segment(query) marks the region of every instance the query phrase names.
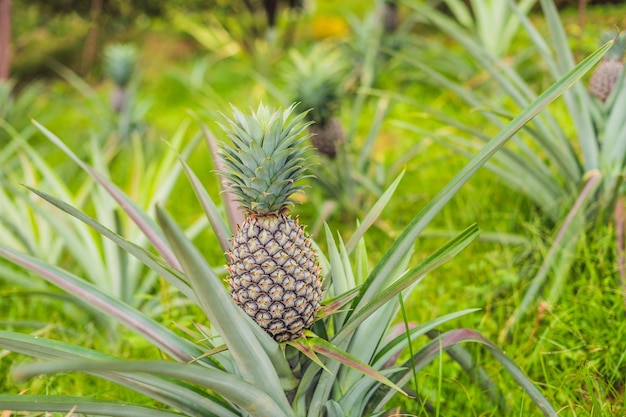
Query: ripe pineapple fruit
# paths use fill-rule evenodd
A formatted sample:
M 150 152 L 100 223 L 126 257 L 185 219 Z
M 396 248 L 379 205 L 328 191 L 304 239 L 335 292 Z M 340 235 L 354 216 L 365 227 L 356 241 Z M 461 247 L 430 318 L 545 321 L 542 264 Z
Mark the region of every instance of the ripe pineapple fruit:
M 589 93 L 593 96 L 597 97 L 600 101 L 605 102 L 613 90 L 616 83 L 624 69 L 623 57 L 626 45 L 626 37 L 620 35 L 611 49 L 607 53 L 593 73 L 590 79 L 589 86 Z
M 343 127 L 336 115 L 338 110 L 347 68 L 346 63 L 338 50 L 332 48 L 326 44 L 316 44 L 305 56 L 294 50 L 290 55 L 291 62 L 285 73 L 286 88 L 292 101 L 301 103 L 301 108 L 311 109 L 306 119 L 315 123 L 309 127 L 312 144 L 319 152 L 331 158 L 336 156 L 338 146 L 346 140 Z
M 232 141 L 232 146 L 224 145 L 222 154 L 227 172 L 222 173 L 233 193 L 237 196 L 245 215 L 243 223 L 239 225 L 232 242 L 232 249 L 228 254 L 230 261 L 227 268 L 230 275 L 229 284 L 232 298 L 251 318 L 278 342 L 290 341 L 299 337 L 313 324 L 322 296 L 320 269 L 316 255 L 304 230 L 289 214 L 289 206 L 295 201 L 290 198 L 303 187 L 296 184 L 305 177 L 308 167 L 305 157 L 308 148 L 302 146 L 307 139 L 306 124 L 301 123 L 307 113 L 298 114 L 289 121 L 294 105 L 283 112 L 273 111 L 261 104 L 253 115 L 246 115 L 234 108 L 234 119 L 228 120 L 230 126 L 222 126 Z

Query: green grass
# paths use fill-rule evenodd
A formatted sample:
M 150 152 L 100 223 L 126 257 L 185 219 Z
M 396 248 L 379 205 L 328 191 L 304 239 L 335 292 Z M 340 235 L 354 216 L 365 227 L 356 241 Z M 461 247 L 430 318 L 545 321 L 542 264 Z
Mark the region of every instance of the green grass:
M 534 380 L 563 416 L 607 416 L 626 415 L 626 318 L 615 258 L 615 231 L 608 225 L 582 241 L 557 305 L 539 305 L 516 327 L 512 335 L 499 346 Z M 443 242 L 436 232 L 461 230 L 476 222 L 486 237 L 428 276 L 406 304 L 409 320 L 420 323 L 463 308 L 480 307 L 481 311 L 457 320 L 453 326 L 475 328 L 491 340 L 497 340 L 502 327 L 523 297 L 531 269 L 548 249 L 547 234 L 531 203 L 499 182 L 489 171 L 481 170 L 436 218 L 426 236 L 420 239 L 414 257 L 419 260 Z M 216 134 L 219 130 L 212 120 L 232 102 L 244 109 L 262 99 L 271 103 L 274 99 L 246 71 L 247 61 L 234 58 L 210 66 L 197 89 L 190 90 L 184 82 L 203 52 L 178 61 L 161 59 L 165 64 L 144 73 L 145 88 L 139 94 L 154 103 L 147 120 L 155 127 L 155 138 L 167 138 L 186 117 L 185 111 L 190 108 L 204 117 Z M 108 334 L 106 321 L 81 309 L 46 296 L 18 296 L 20 289 L 0 281 L 0 296 L 2 300 L 1 327 L 46 336 L 129 357 L 157 358 L 159 354 L 122 329 L 114 338 Z M 406 165 L 406 174 L 395 197 L 381 216 L 381 221 L 368 234 L 370 257 L 377 260 L 408 222 L 466 162 L 460 157 L 432 143 Z M 441 416 L 495 416 L 500 415 L 460 368 L 444 356 L 418 375 L 418 385 Z M 26 383 L 14 384 L 5 370 L 27 358 L 0 351 L 0 392 L 58 393 L 124 399 L 133 394 L 118 387 L 81 374 L 37 378 Z M 59 99 L 46 103 L 56 115 L 45 125 L 77 149 L 82 147 L 81 136 L 92 128 L 95 115 L 84 109 L 80 95 L 60 81 L 49 83 L 45 93 Z M 479 348 L 468 347 L 506 394 L 512 415 L 534 416 L 540 413 L 498 363 Z M 175 197 L 164 203 L 182 225 L 190 225 L 202 212 L 185 177 L 179 179 Z M 175 306 L 163 291 L 146 295 L 163 300 L 165 307 L 160 320 L 174 330 L 178 325 L 191 328 L 194 321 L 203 322 L 198 312 Z M 388 124 L 383 132 L 389 139 L 388 146 L 381 145 L 380 156 L 390 162 L 402 156 L 414 141 L 422 139 Z M 191 164 L 213 194 L 217 196 L 217 184 L 204 143 L 191 157 Z M 213 235 L 206 231 L 195 240 L 215 267 L 224 262 Z M 443 107 L 449 97 L 415 84 L 406 92 Z M 328 220 L 332 230 L 339 230 L 348 239 L 356 219 L 337 213 Z M 296 208 L 302 223 L 313 224 L 319 210 L 308 200 Z M 49 152 L 69 181 L 77 180 L 78 170 L 56 152 Z M 397 403 L 402 413 L 422 416 L 423 406 L 419 400 L 399 399 Z M 527 244 L 511 244 L 488 240 L 490 234 L 518 234 L 527 239 Z M 407 108 L 400 104 L 394 107 L 389 119 L 412 117 Z M 105 100 L 107 84 L 98 86 L 97 93 Z M 465 120 L 472 117 L 459 107 L 456 116 Z M 589 8 L 587 19 L 591 25 L 595 9 Z M 357 147 L 363 140 L 363 133 L 356 138 Z M 158 40 L 169 33 L 152 34 Z M 123 166 L 117 172 L 123 180 Z

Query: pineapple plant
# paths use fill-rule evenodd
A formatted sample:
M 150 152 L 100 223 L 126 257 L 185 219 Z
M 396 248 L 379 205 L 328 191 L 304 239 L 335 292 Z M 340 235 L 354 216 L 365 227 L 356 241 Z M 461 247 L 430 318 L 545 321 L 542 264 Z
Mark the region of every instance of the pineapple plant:
M 589 93 L 597 98 L 602 102 L 605 102 L 613 90 L 624 68 L 623 58 L 626 47 L 626 37 L 622 35 L 617 37 L 613 46 L 608 52 L 591 75 L 589 83 Z M 605 42 L 611 39 L 613 35 L 605 36 Z
M 129 84 L 135 71 L 137 56 L 137 51 L 135 47 L 131 45 L 119 44 L 121 45 L 111 45 L 106 48 L 104 52 L 104 70 L 108 77 L 114 82 L 115 86 L 110 98 L 111 106 L 116 113 L 121 113 L 123 109 L 127 107 L 130 100 Z
M 262 106 L 249 117 L 236 110 L 227 130 L 234 145 L 224 146 L 222 154 L 229 171 L 224 173 L 247 213 L 231 246 L 226 240 L 218 239 L 223 251 L 238 256 L 237 244 L 253 255 L 243 259 L 243 267 L 266 257 L 260 268 L 231 277 L 231 281 L 255 279 L 258 271 L 285 257 L 278 252 L 270 259 L 267 255 L 279 244 L 293 261 L 293 280 L 310 277 L 292 286 L 312 295 L 310 303 L 314 311 L 321 294 L 318 259 L 330 278 L 324 286 L 330 296 L 320 309 L 314 335 L 279 345 L 235 304 L 216 272 L 175 221 L 161 206 L 156 206 L 156 223 L 111 181 L 81 159 L 53 133 L 35 122 L 40 132 L 76 162 L 119 203 L 120 210 L 140 228 L 157 253 L 145 250 L 72 206 L 47 193 L 30 187 L 31 192 L 115 243 L 124 254 L 135 257 L 179 291 L 182 297 L 202 310 L 204 323 L 192 319 L 196 331 L 180 326 L 183 335 L 65 269 L 0 243 L 0 257 L 55 285 L 97 311 L 110 316 L 163 354 L 161 360 L 126 358 L 60 340 L 0 329 L 0 349 L 10 354 L 22 354 L 41 359 L 13 365 L 10 375 L 18 382 L 37 376 L 69 372 L 85 372 L 149 397 L 155 404 L 145 405 L 145 399 L 102 399 L 77 396 L 0 393 L 0 409 L 126 416 L 149 415 L 170 416 L 289 417 L 385 415 L 395 394 L 412 389 L 415 375 L 445 351 L 462 364 L 468 364 L 469 353 L 458 344 L 471 341 L 486 347 L 547 416 L 556 415 L 556 410 L 513 362 L 496 346 L 473 330 L 462 328 L 440 334 L 433 329 L 476 309 L 463 310 L 413 326 L 405 322 L 406 331 L 399 335 L 390 328 L 401 307 L 397 297 L 411 297 L 413 287 L 430 272 L 452 258 L 478 237 L 478 227 L 472 225 L 414 266 L 412 255 L 420 234 L 472 175 L 537 113 L 601 59 L 597 52 L 544 93 L 475 156 L 413 219 L 375 265 L 370 267 L 365 234 L 396 191 L 402 176 L 398 177 L 366 216 L 347 243 L 326 228 L 329 257 L 311 252 L 311 243 L 288 213 L 291 195 L 302 188 L 296 184 L 306 173 L 305 150 L 302 146 L 308 137 L 303 114 L 289 119 L 294 106 L 283 112 L 273 112 Z M 218 238 L 228 229 L 210 195 L 182 157 L 181 163 Z M 481 387 L 493 387 L 492 381 L 481 373 L 475 373 L 477 363 L 471 362 L 467 372 L 475 375 Z M 436 337 L 415 353 L 410 346 L 418 337 Z M 486 395 L 499 404 L 506 396 L 489 388 Z M 308 266 L 310 275 L 296 272 L 302 264 Z M 247 235 L 238 240 L 247 224 Z M 396 362 L 407 351 L 410 356 Z
M 340 52 L 325 44 L 317 44 L 305 55 L 295 51 L 290 54 L 291 64 L 285 74 L 286 88 L 291 102 L 300 102 L 303 109 L 311 109 L 306 119 L 315 123 L 308 128 L 311 135 L 311 142 L 318 152 L 330 158 L 334 158 L 337 153 L 337 147 L 346 140 L 344 129 L 340 121 L 337 117 L 347 66 Z
M 222 153 L 227 172 L 223 172 L 226 183 L 237 197 L 245 216 L 242 224 L 238 225 L 229 254 L 230 262 L 227 266 L 230 276 L 229 283 L 232 298 L 254 321 L 278 342 L 290 341 L 298 338 L 313 324 L 322 294 L 319 266 L 316 253 L 311 247 L 311 241 L 298 221 L 290 216 L 289 207 L 293 202 L 292 195 L 302 189 L 299 182 L 307 173 L 306 153 L 309 148 L 301 145 L 307 140 L 306 125 L 302 123 L 305 112 L 290 120 L 293 106 L 283 112 L 273 111 L 261 104 L 253 115 L 246 115 L 234 108 L 234 118 L 228 120 L 229 126 L 222 125 L 233 145 L 224 145 Z

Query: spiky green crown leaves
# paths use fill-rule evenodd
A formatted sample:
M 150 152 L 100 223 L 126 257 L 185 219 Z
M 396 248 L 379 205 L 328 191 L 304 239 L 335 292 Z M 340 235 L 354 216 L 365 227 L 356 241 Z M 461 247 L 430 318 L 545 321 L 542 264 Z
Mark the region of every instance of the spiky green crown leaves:
M 295 104 L 283 111 L 272 110 L 260 103 L 256 113 L 253 109 L 250 115 L 245 114 L 233 106 L 233 118 L 227 118 L 228 125 L 219 124 L 232 141 L 232 145 L 222 144 L 222 155 L 227 171 L 222 173 L 233 193 L 237 196 L 243 210 L 249 214 L 263 215 L 282 211 L 295 201 L 291 197 L 305 187 L 298 182 L 306 177 L 310 164 L 306 161 L 310 147 L 303 144 L 310 136 L 306 130 L 310 123 L 303 123 L 307 113 L 301 113 L 291 117 L 295 107 Z
M 341 90 L 345 80 L 348 67 L 347 62 L 339 50 L 327 44 L 316 44 L 305 56 L 297 51 L 290 52 L 290 61 L 285 71 L 284 77 L 287 90 L 291 100 L 302 103 L 302 108 L 311 109 L 307 119 L 313 121 L 319 125 L 323 125 L 334 116 L 339 106 Z
M 109 45 L 104 52 L 104 58 L 105 72 L 119 87 L 123 88 L 127 86 L 134 72 L 137 59 L 137 50 L 134 46 L 126 44 Z

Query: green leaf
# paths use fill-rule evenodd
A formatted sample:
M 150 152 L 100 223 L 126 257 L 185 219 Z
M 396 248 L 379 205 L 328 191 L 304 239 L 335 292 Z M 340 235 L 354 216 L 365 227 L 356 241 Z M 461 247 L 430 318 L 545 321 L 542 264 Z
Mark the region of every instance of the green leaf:
M 393 357 L 398 355 L 401 351 L 407 347 L 409 342 L 414 340 L 421 336 L 425 335 L 427 332 L 453 320 L 466 315 L 481 310 L 477 308 L 459 311 L 438 317 L 427 322 L 417 325 L 409 330 L 408 335 L 404 333 L 385 343 L 378 351 L 372 362 L 375 369 L 381 369 Z
M 216 415 L 222 417 L 235 417 L 239 415 L 234 412 L 230 404 L 210 393 L 201 394 L 177 382 L 170 382 L 154 376 L 142 374 L 126 375 L 104 371 L 100 372 L 94 371 L 93 374 L 148 396 L 153 399 L 190 415 Z M 0 331 L 0 348 L 42 359 L 59 360 L 113 360 L 112 356 L 89 349 L 57 341 L 29 335 L 4 331 Z
M 589 203 L 588 199 L 593 197 L 596 190 L 602 178 L 602 174 L 597 170 L 593 170 L 588 173 L 586 182 L 568 213 L 563 223 L 559 228 L 554 240 L 541 265 L 519 305 L 513 314 L 507 321 L 499 336 L 500 342 L 504 341 L 512 329 L 523 316 L 530 306 L 532 302 L 536 301 L 539 293 L 545 283 L 549 273 L 554 266 L 555 260 L 560 258 L 571 259 L 581 233 L 584 231 L 585 223 L 580 219 Z M 553 293 L 560 293 L 561 287 L 555 292 L 553 287 Z M 560 275 L 562 275 L 570 271 L 561 271 Z
M 403 290 L 422 278 L 428 273 L 451 259 L 478 237 L 479 231 L 477 225 L 472 225 L 429 256 L 418 265 L 410 270 L 398 280 L 379 292 L 371 301 L 353 314 L 350 317 L 334 340 L 341 340 L 360 326 L 362 322 L 372 314 L 379 308 L 399 294 Z
M 405 395 L 407 395 L 401 388 L 385 377 L 378 371 L 347 352 L 340 349 L 331 343 L 321 338 L 314 338 L 307 341 L 311 348 L 317 353 L 334 360 L 375 380 Z
M 594 52 L 550 87 L 526 108 L 489 142 L 483 147 L 427 205 L 423 210 L 418 213 L 376 266 L 363 286 L 360 296 L 353 303 L 355 307 L 354 311 L 358 312 L 368 303 L 376 298 L 388 274 L 407 251 L 411 249 L 416 239 L 424 229 L 471 177 L 528 122 L 575 83 L 597 63 L 612 45 L 606 44 Z
M 165 417 L 180 416 L 180 414 L 172 412 L 168 412 L 160 409 L 136 405 L 131 403 L 107 401 L 80 397 L 31 395 L 20 395 L 0 394 L 0 409 L 4 410 L 21 411 L 30 411 L 76 413 L 83 413 L 91 415 L 123 417 Z
M 492 354 L 504 367 L 520 386 L 540 409 L 545 416 L 556 417 L 557 413 L 549 402 L 541 393 L 537 388 L 523 373 L 497 346 L 474 330 L 466 329 L 457 329 L 442 334 L 441 336 L 429 343 L 418 352 L 413 359 L 415 364 L 415 369 L 410 369 L 396 382 L 400 385 L 406 383 L 412 376 L 414 372 L 418 372 L 431 362 L 441 354 L 452 346 L 465 342 L 473 342 L 478 343 L 486 347 Z M 385 397 L 389 397 L 394 394 L 391 390 Z M 387 402 L 383 400 L 380 404 L 383 406 Z M 374 411 L 381 411 L 377 409 Z
M 222 218 L 217 207 L 197 176 L 185 161 L 181 159 L 180 162 L 182 164 L 197 197 L 202 206 L 207 217 L 211 225 L 213 230 L 217 237 L 223 252 L 226 254 L 231 248 L 230 241 L 232 233 Z
M 138 226 L 167 262 L 175 268 L 181 268 L 177 260 L 173 253 L 163 239 L 162 234 L 152 219 L 151 219 L 127 196 L 116 186 L 101 175 L 75 155 L 59 138 L 41 124 L 33 120 L 33 122 L 42 133 L 54 144 L 71 158 L 83 169 L 88 173 L 117 201 L 120 206 Z
M 284 384 L 290 373 L 288 364 L 280 352 L 279 345 L 268 336 L 264 337 L 252 331 L 253 326 L 258 326 L 235 304 L 226 290 L 222 281 L 218 278 L 194 245 L 186 238 L 181 230 L 163 209 L 157 206 L 157 218 L 176 255 L 180 261 L 198 298 L 199 304 L 209 320 L 226 343 L 239 371 L 244 378 L 260 387 L 279 403 L 285 413 L 290 414 L 291 409 L 285 395 L 277 372 L 281 372 Z
M 404 171 L 402 171 L 385 191 L 368 212 L 346 245 L 347 252 L 351 253 L 359 240 L 376 220 L 391 199 L 401 180 L 404 175 Z
M 107 228 L 82 212 L 46 193 L 29 187 L 25 187 L 28 189 L 61 210 L 71 215 L 92 228 L 102 235 L 115 243 L 126 252 L 134 256 L 143 263 L 163 277 L 193 301 L 197 301 L 195 295 L 187 283 L 179 276 L 179 272 L 172 270 L 158 258 L 146 250 L 135 244 L 128 241 L 116 233 Z
M 237 226 L 243 222 L 243 213 L 239 206 L 235 196 L 229 189 L 224 178 L 220 176 L 220 183 L 222 190 L 231 226 L 231 230 L 235 230 Z M 219 172 L 227 172 L 223 161 L 220 156 L 218 141 L 215 136 L 205 124 L 202 124 L 202 129 L 211 155 L 213 159 L 215 168 Z
M 318 320 L 331 316 L 338 313 L 343 312 L 342 308 L 349 303 L 358 295 L 359 287 L 356 287 L 348 291 L 347 291 L 340 295 L 331 299 L 325 299 L 322 304 L 316 316 Z
M 133 361 L 123 360 L 101 361 L 77 361 L 60 361 L 22 365 L 15 368 L 13 372 L 14 377 L 18 379 L 31 378 L 38 375 L 72 371 L 87 372 L 103 371 L 114 372 L 119 372 L 131 375 L 135 373 L 142 373 L 176 379 L 189 382 L 214 391 L 255 417 L 287 417 L 292 414 L 281 409 L 276 400 L 269 395 L 262 389 L 263 385 L 254 385 L 232 374 L 216 369 L 210 369 L 194 364 L 190 364 L 161 361 Z
M 561 21 L 559 12 L 553 1 L 540 0 L 545 18 L 552 36 L 547 42 L 542 39 L 541 35 L 526 16 L 518 15 L 536 45 L 548 44 L 552 45 L 555 52 L 555 58 L 546 47 L 541 48 L 543 58 L 548 64 L 555 79 L 574 68 L 575 62 L 565 31 Z M 579 83 L 570 91 L 564 94 L 564 99 L 571 116 L 571 121 L 575 126 L 583 155 L 584 171 L 600 168 L 599 153 L 599 143 L 594 127 L 590 109 L 592 105 L 591 98 L 583 85 Z M 612 40 L 599 49 L 605 52 L 614 44 Z M 508 0 L 511 5 L 515 9 L 513 2 Z
M 318 338 L 307 338 L 303 337 L 297 339 L 293 341 L 287 342 L 288 345 L 292 346 L 308 358 L 314 363 L 321 368 L 327 372 L 331 372 L 329 370 L 319 358 L 316 354 L 314 345 L 311 342 L 311 340 L 315 340 Z
M 391 284 L 369 304 L 358 312 L 352 315 L 340 329 L 332 340 L 334 345 L 346 349 L 354 332 L 359 330 L 364 321 L 373 314 L 378 312 L 380 308 L 385 305 L 404 289 L 415 283 L 429 272 L 453 257 L 478 236 L 478 228 L 474 225 L 469 228 L 418 265 L 403 275 L 395 282 Z M 330 374 L 323 374 L 319 378 L 308 415 L 317 415 L 319 402 L 324 398 L 328 397 L 330 391 L 335 383 L 335 376 L 340 370 L 338 363 L 327 363 Z M 308 381 L 313 380 L 317 372 L 316 367 L 309 367 L 302 378 L 301 385 L 307 386 Z M 389 275 L 396 276 L 399 271 L 395 271 L 399 265 L 404 265 L 405 260 L 401 259 Z M 304 401 L 303 393 L 299 390 L 295 398 Z M 353 349 L 364 350 L 370 346 L 362 347 L 357 344 Z M 378 339 L 374 338 L 370 342 L 378 345 Z M 296 403 L 297 407 L 302 407 L 301 403 Z
M 141 335 L 168 354 L 183 361 L 189 361 L 202 353 L 197 347 L 186 340 L 181 338 L 171 331 L 130 306 L 107 294 L 92 284 L 62 269 L 49 265 L 38 259 L 26 255 L 0 244 L 0 257 L 33 272 L 53 284 L 63 289 L 67 292 L 98 311 L 109 315 L 130 329 Z

